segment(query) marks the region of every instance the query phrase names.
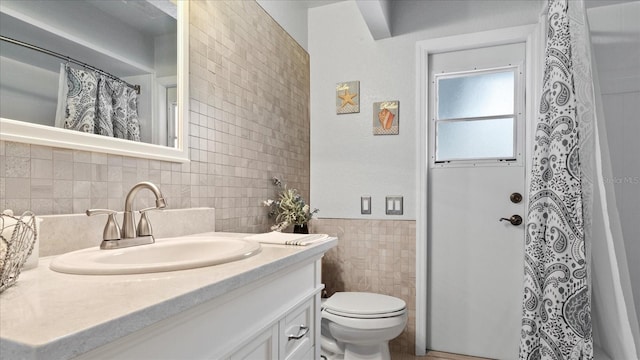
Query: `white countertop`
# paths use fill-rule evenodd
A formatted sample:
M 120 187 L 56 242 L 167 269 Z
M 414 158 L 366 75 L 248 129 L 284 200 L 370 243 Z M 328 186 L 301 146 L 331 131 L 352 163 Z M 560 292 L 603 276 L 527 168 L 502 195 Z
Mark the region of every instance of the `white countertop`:
M 16 284 L 0 294 L 0 354 L 7 359 L 34 358 L 66 359 L 71 358 L 144 328 L 155 323 L 302 261 L 322 254 L 337 244 L 337 239 L 330 238 L 325 241 L 308 246 L 295 246 L 262 244 L 262 252 L 247 259 L 225 264 L 188 270 L 132 275 L 73 275 L 54 272 L 48 268 L 52 258 L 41 258 L 38 268 L 22 272 Z M 244 237 L 250 234 L 222 233 L 207 233 L 214 236 Z

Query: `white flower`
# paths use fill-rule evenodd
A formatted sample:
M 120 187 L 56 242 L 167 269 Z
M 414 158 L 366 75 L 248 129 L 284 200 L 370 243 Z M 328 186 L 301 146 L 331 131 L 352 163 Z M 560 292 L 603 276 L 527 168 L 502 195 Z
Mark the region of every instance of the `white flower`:
M 274 200 L 270 199 L 263 201 L 263 206 L 271 206 L 274 202 Z

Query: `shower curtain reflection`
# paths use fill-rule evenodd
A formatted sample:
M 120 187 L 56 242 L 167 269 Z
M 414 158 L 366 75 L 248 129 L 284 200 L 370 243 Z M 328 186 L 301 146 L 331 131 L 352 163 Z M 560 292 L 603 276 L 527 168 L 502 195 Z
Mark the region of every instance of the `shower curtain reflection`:
M 61 64 L 57 107 L 55 125 L 62 128 L 136 141 L 140 141 L 140 130 L 137 112 L 137 95 L 135 91 L 122 82 L 94 72 L 89 70 L 72 69 L 68 64 Z

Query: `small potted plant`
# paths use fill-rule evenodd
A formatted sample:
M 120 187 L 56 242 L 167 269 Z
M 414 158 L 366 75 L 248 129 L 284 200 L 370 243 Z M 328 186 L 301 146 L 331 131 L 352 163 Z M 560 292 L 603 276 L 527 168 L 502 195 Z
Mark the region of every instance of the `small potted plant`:
M 289 189 L 278 177 L 273 177 L 272 181 L 275 186 L 281 189 L 276 199 L 270 199 L 263 201 L 263 205 L 270 208 L 269 217 L 275 217 L 275 224 L 271 226 L 271 230 L 280 232 L 288 228 L 289 226 L 294 225 L 293 233 L 308 233 L 308 221 L 320 210 L 316 209 L 310 211 L 310 207 L 304 200 L 296 189 Z

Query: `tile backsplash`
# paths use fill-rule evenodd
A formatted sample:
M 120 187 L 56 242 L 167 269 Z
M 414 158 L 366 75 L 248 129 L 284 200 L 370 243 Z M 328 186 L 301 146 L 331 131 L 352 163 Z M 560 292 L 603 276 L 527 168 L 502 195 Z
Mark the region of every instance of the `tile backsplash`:
M 339 238 L 338 246 L 326 253 L 322 263 L 322 278 L 329 296 L 338 291 L 361 291 L 378 293 L 402 298 L 407 304 L 409 318 L 405 331 L 397 338 L 390 342 L 391 352 L 413 354 L 415 350 L 415 253 L 416 221 L 384 220 L 335 219 L 314 219 L 311 224 L 311 232 L 328 234 Z
M 282 177 L 290 187 L 296 187 L 307 199 L 309 195 L 309 55 L 254 1 L 192 1 L 190 7 L 190 112 L 189 137 L 190 163 L 175 163 L 99 153 L 0 141 L 0 209 L 11 208 L 18 213 L 29 209 L 40 215 L 82 213 L 89 208 L 108 208 L 121 211 L 124 207 L 124 199 L 131 186 L 140 181 L 152 181 L 158 185 L 167 199 L 169 208 L 212 207 L 216 208 L 216 229 L 220 231 L 260 232 L 268 229 L 267 209 L 260 204 L 275 193 L 269 178 L 276 175 Z M 151 206 L 153 197 L 144 190 L 138 195 L 135 208 Z
M 39 256 L 42 257 L 62 254 L 68 252 L 100 245 L 103 239 L 103 230 L 107 220 L 107 216 L 96 216 L 88 217 L 83 214 L 65 214 L 61 215 L 46 215 L 39 217 L 43 220 L 40 225 L 40 230 L 38 238 L 39 246 Z M 167 238 L 215 231 L 215 209 L 209 208 L 191 208 L 187 209 L 172 209 L 160 211 L 152 211 L 147 214 L 152 227 L 155 238 Z M 122 224 L 122 212 L 116 215 L 117 223 Z

